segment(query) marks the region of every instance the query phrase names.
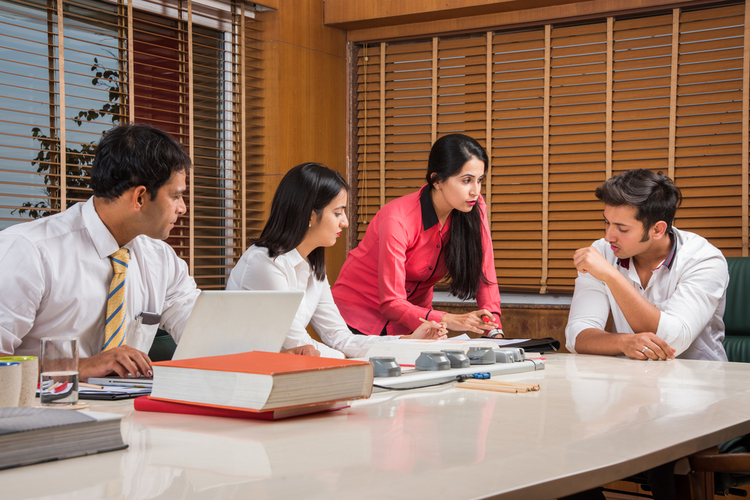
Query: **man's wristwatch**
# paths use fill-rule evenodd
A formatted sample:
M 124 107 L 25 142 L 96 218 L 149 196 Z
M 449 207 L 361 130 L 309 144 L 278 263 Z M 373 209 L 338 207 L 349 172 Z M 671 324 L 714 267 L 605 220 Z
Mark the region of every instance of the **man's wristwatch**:
M 490 338 L 496 338 L 499 334 L 500 338 L 504 338 L 504 333 L 502 329 L 493 329 L 488 332 L 487 336 Z

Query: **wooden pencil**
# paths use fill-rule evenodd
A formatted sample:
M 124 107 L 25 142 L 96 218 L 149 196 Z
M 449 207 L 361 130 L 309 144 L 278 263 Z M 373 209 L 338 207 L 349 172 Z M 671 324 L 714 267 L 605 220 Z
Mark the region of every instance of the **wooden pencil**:
M 530 391 L 538 391 L 541 387 L 537 384 L 531 384 L 514 382 L 510 382 L 494 380 L 488 380 L 476 381 L 479 383 L 491 384 L 498 385 L 502 385 L 512 387 L 522 388 L 526 389 Z
M 104 387 L 100 385 L 85 383 L 87 382 L 79 382 L 79 387 L 89 388 L 100 389 L 104 389 Z
M 516 393 L 521 391 L 526 392 L 526 391 L 518 388 L 498 385 L 490 385 L 477 383 L 467 382 L 456 385 L 460 388 L 480 390 L 509 393 Z

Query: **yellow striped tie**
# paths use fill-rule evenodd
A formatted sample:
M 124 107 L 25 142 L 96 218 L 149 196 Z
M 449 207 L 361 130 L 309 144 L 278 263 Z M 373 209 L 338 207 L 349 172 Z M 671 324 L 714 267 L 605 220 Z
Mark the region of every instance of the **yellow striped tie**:
M 125 282 L 129 261 L 129 249 L 121 248 L 110 256 L 114 272 L 111 282 L 108 296 L 105 329 L 105 343 L 102 352 L 119 346 L 124 343 L 126 330 L 126 313 Z

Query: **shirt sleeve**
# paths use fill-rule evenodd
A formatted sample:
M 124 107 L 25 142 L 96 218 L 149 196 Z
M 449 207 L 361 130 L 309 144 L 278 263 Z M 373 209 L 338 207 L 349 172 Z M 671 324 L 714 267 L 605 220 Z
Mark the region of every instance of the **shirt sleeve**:
M 5 235 L 0 240 L 0 283 L 7 285 L 5 292 L 0 294 L 0 352 L 13 354 L 24 338 L 34 325 L 36 314 L 46 290 L 43 267 L 38 249 L 25 238 L 18 236 Z
M 200 292 L 192 276 L 190 276 L 187 264 L 175 254 L 171 248 L 166 248 L 163 265 L 171 268 L 172 279 L 167 288 L 165 299 L 161 315 L 160 327 L 169 332 L 177 343 L 180 339 Z
M 287 291 L 291 290 L 286 274 L 272 260 L 256 258 L 254 263 L 240 262 L 237 266 L 243 266 L 242 273 L 237 282 L 239 289 L 252 290 L 274 290 Z M 295 315 L 286 338 L 282 347 L 286 349 L 307 345 L 312 345 L 319 351 L 322 357 L 337 358 L 342 359 L 346 356 L 341 352 L 313 339 L 308 333 L 298 311 Z M 328 292 L 330 296 L 330 290 L 327 286 Z
M 408 247 L 408 234 L 404 222 L 398 218 L 389 216 L 381 219 L 378 226 L 379 248 L 378 270 L 380 313 L 387 319 L 392 322 L 404 325 L 413 331 L 421 324 L 419 318 L 425 318 L 431 309 L 414 305 L 407 300 L 406 281 L 406 251 Z M 433 314 L 430 319 L 440 320 Z
M 570 310 L 568 322 L 565 331 L 567 348 L 570 352 L 575 353 L 576 338 L 581 331 L 592 328 L 604 331 L 610 310 L 610 305 L 605 284 L 586 273 L 579 273 L 575 281 L 575 287 Z
M 392 337 L 383 337 L 367 335 L 355 335 L 349 330 L 333 300 L 327 278 L 322 287 L 317 307 L 310 322 L 324 342 L 336 350 L 342 352 L 349 358 L 366 356 L 367 351 L 373 342 Z
M 480 279 L 477 297 L 477 303 L 480 309 L 485 309 L 493 313 L 500 329 L 502 329 L 501 318 L 501 310 L 500 306 L 501 300 L 497 281 L 497 277 L 494 259 L 494 249 L 488 222 L 486 215 L 486 205 L 480 196 L 480 208 L 482 216 L 482 243 L 483 255 L 482 270 L 489 283 L 486 283 Z
M 686 350 L 706 327 L 713 316 L 721 299 L 724 295 L 729 280 L 726 262 L 718 253 L 698 262 L 694 265 L 686 267 L 681 276 L 674 292 L 665 303 L 655 305 L 660 309 L 661 313 L 656 334 L 674 349 L 676 357 Z

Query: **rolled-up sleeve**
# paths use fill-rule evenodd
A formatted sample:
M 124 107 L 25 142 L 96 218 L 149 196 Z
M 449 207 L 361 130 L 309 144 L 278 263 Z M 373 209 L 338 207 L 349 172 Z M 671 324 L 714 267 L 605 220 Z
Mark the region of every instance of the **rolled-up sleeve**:
M 568 322 L 565 330 L 566 340 L 566 346 L 569 351 L 575 353 L 575 345 L 577 336 L 584 330 L 592 328 L 604 330 L 610 310 L 610 305 L 605 284 L 586 273 L 579 273 L 575 281 L 574 294 L 572 300 Z
M 323 341 L 337 351 L 341 351 L 349 358 L 365 356 L 372 343 L 386 339 L 391 339 L 395 337 L 386 337 L 363 335 L 355 335 L 349 330 L 333 300 L 327 279 L 322 286 L 317 307 L 311 319 L 311 324 Z
M 494 250 L 487 218 L 484 214 L 486 214 L 486 206 L 483 199 L 480 196 L 480 209 L 482 214 L 482 243 L 483 255 L 482 270 L 484 275 L 487 279 L 489 283 L 480 280 L 477 296 L 477 304 L 480 309 L 485 309 L 492 312 L 499 327 L 502 329 L 502 325 L 500 320 L 501 314 L 501 300 L 497 281 L 497 277 L 494 259 Z
M 689 347 L 706 327 L 713 316 L 721 299 L 725 293 L 729 278 L 725 260 L 718 254 L 699 261 L 694 265 L 686 267 L 682 274 L 674 292 L 666 302 L 657 305 L 661 312 L 660 318 L 656 334 L 675 350 L 675 355 L 679 355 Z

